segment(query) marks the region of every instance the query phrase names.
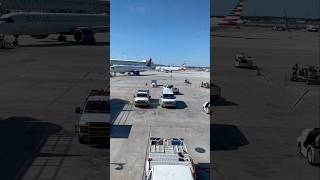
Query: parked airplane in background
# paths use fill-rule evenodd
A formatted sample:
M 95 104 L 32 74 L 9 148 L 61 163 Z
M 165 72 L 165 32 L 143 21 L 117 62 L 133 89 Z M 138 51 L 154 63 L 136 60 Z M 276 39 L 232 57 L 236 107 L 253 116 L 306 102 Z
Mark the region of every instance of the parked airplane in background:
M 306 31 L 311 32 L 318 32 L 320 28 L 318 27 L 320 26 L 314 25 L 307 25 L 306 27 Z
M 145 65 L 141 65 L 123 64 L 115 64 L 110 66 L 110 72 L 114 73 L 115 76 L 116 74 L 117 73 L 123 74 L 126 73 L 136 75 L 140 75 L 140 71 L 141 72 L 147 71 L 151 69 L 152 61 L 151 57 L 149 60 L 147 60 Z
M 166 73 L 170 72 L 183 70 L 183 71 L 187 69 L 185 62 L 184 65 L 183 63 L 180 67 L 174 66 L 158 66 L 157 65 L 156 70 L 163 72 L 168 72 Z
M 211 22 L 212 20 L 213 27 L 237 27 L 242 23 L 241 19 L 241 15 L 243 11 L 244 4 L 244 0 L 239 0 L 237 4 L 229 14 L 223 18 L 211 17 Z
M 51 34 L 60 34 L 57 39 L 60 41 L 66 41 L 66 35 L 73 35 L 75 41 L 83 43 L 95 43 L 94 33 L 99 32 L 103 32 L 107 31 L 107 18 L 108 18 L 106 14 L 87 14 L 65 13 L 51 13 L 29 12 L 18 12 L 16 13 L 9 13 L 4 15 L 0 17 L 0 34 L 7 35 L 13 35 L 15 38 L 14 44 L 18 44 L 18 37 L 21 35 L 29 35 L 32 37 L 39 39 L 45 38 Z

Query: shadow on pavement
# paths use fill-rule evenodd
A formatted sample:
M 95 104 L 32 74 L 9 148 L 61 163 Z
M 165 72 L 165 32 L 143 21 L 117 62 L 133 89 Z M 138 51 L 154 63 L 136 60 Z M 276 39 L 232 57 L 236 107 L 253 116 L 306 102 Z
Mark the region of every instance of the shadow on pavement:
M 158 108 L 159 105 L 160 107 L 160 104 L 159 99 L 150 99 L 150 104 L 149 108 L 154 109 Z
M 183 101 L 176 101 L 176 109 L 184 109 L 188 107 L 186 103 Z
M 211 124 L 210 127 L 210 150 L 213 151 L 224 151 L 235 150 L 242 146 L 248 145 L 249 143 L 245 136 L 244 135 L 237 127 L 233 125 L 217 124 Z
M 110 110 L 110 118 L 111 126 L 117 118 L 118 116 L 121 112 L 122 111 L 127 111 L 123 109 L 125 105 L 129 103 L 127 100 L 119 99 L 111 99 Z
M 239 104 L 229 101 L 224 98 L 216 98 L 218 99 L 214 99 L 213 102 L 213 106 L 235 106 L 239 105 Z
M 130 134 L 132 126 L 133 125 L 113 125 L 112 127 L 111 125 L 111 130 L 110 134 L 111 138 L 128 138 Z
M 206 180 L 210 180 L 210 163 L 197 163 L 199 164 L 195 164 L 196 173 L 197 175 L 197 179 Z
M 67 156 L 69 155 L 57 154 L 44 154 L 39 152 L 41 148 L 47 140 L 49 136 L 58 132 L 63 128 L 55 124 L 45 122 L 27 117 L 11 117 L 7 119 L 0 119 L 0 139 L 1 147 L 0 152 L 1 166 L 0 164 L 1 172 L 1 179 L 11 180 L 14 179 L 20 179 L 36 157 L 43 156 L 47 157 L 56 156 Z

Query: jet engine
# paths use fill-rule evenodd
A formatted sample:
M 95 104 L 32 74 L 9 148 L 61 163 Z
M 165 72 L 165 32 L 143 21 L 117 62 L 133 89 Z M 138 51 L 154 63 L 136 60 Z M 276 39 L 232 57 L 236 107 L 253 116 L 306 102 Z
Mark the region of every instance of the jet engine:
M 74 30 L 73 34 L 75 41 L 83 43 L 93 43 L 95 42 L 94 33 L 91 31 L 87 29 L 78 29 Z

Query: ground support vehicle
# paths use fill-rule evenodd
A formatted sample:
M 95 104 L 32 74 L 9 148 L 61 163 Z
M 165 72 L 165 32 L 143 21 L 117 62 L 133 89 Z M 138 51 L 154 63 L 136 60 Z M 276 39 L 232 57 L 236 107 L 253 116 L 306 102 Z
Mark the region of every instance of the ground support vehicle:
M 80 143 L 102 142 L 106 142 L 109 137 L 110 131 L 110 96 L 106 91 L 102 90 L 92 90 L 86 98 L 84 108 L 77 107 L 74 111 L 78 114 L 82 114 L 79 120 L 76 124 L 76 131 L 78 135 L 78 139 Z M 103 141 L 96 141 L 101 140 Z
M 196 173 L 193 161 L 182 138 L 159 138 L 151 137 L 149 142 L 148 153 L 146 160 L 145 169 L 145 180 L 158 180 L 162 179 L 169 180 L 196 180 Z

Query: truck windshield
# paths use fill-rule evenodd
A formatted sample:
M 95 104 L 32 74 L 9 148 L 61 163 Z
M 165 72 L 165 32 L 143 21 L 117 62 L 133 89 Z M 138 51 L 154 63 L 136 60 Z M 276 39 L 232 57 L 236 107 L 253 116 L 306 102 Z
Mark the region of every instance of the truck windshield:
M 146 97 L 147 98 L 148 97 L 147 94 L 143 93 L 139 93 L 138 92 L 137 97 Z
M 90 113 L 109 113 L 110 111 L 110 102 L 108 101 L 88 101 L 85 108 L 85 112 Z
M 163 94 L 163 98 L 166 99 L 175 99 L 174 96 L 174 94 Z

